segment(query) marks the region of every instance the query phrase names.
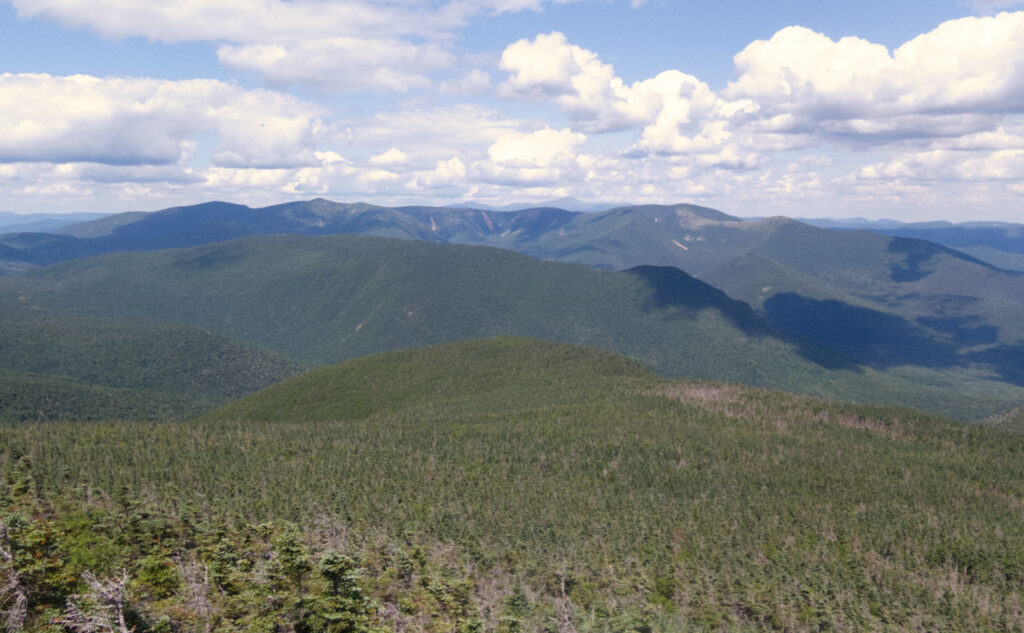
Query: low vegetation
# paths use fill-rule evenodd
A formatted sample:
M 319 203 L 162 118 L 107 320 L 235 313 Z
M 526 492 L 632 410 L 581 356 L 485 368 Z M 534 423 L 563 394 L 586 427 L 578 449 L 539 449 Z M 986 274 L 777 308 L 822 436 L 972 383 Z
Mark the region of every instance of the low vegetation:
M 666 381 L 628 360 L 604 352 L 521 339 L 500 339 L 446 345 L 355 360 L 292 379 L 198 419 L 181 423 L 60 423 L 0 425 L 4 483 L 0 491 L 0 560 L 7 620 L 27 630 L 76 629 L 76 613 L 102 618 L 121 612 L 135 631 L 820 631 L 1019 630 L 1024 624 L 1024 436 L 896 408 L 857 407 L 720 383 Z

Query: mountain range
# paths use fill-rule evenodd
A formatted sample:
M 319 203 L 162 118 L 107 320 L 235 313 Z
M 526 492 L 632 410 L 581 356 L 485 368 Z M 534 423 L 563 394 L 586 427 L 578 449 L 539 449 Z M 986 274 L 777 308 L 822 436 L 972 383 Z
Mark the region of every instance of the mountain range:
M 500 334 L 513 334 L 595 345 L 630 355 L 666 374 L 731 380 L 863 401 L 867 392 L 903 397 L 911 384 L 929 395 L 901 401 L 966 417 L 981 417 L 1024 399 L 1024 276 L 936 242 L 863 230 L 829 230 L 782 217 L 743 220 L 712 209 L 687 204 L 626 206 L 590 214 L 549 207 L 506 212 L 442 207 L 386 207 L 316 200 L 259 208 L 216 202 L 149 213 L 117 214 L 64 227 L 53 233 L 0 234 L 0 266 L 15 271 L 76 259 L 61 266 L 10 276 L 2 287 L 22 297 L 34 297 L 54 310 L 81 309 L 194 325 L 281 353 L 308 365 L 406 346 Z M 677 317 L 650 318 L 658 309 L 688 309 L 692 321 L 694 302 L 708 305 L 732 334 L 716 338 L 691 330 L 654 326 Z M 398 324 L 401 300 L 430 306 L 456 294 L 477 319 L 467 324 L 455 308 L 412 311 L 426 320 Z M 602 275 L 579 268 L 533 268 L 534 261 L 453 246 L 488 245 L 546 260 L 627 273 Z M 785 361 L 769 372 L 770 362 L 735 342 L 752 338 L 787 350 Z M 357 291 L 380 302 L 391 325 L 377 329 L 363 322 L 370 305 L 351 300 Z M 403 242 L 335 242 L 308 239 L 335 234 L 401 238 Z M 604 304 L 627 306 L 615 326 L 594 324 Z M 965 406 L 949 407 L 950 396 L 936 404 L 936 393 L 957 389 Z M 190 254 L 123 253 L 209 245 Z M 533 271 L 530 283 L 507 284 L 509 270 Z M 894 387 L 879 391 L 867 386 L 884 374 Z M 657 342 L 686 340 L 686 354 Z M 829 370 L 815 380 L 802 362 Z M 447 250 L 426 251 L 417 242 L 441 243 Z M 294 239 L 252 237 L 293 233 Z M 244 236 L 251 239 L 220 246 L 214 244 Z M 827 373 L 846 368 L 844 380 Z M 481 271 L 471 284 L 466 269 Z M 359 271 L 324 281 L 341 270 Z M 702 336 L 711 343 L 695 347 L 693 341 Z M 345 251 L 361 255 L 338 260 Z M 106 259 L 80 259 L 107 253 Z
M 270 350 L 311 367 L 383 351 L 508 334 L 595 346 L 625 354 L 666 375 L 716 379 L 864 401 L 903 401 L 944 409 L 955 402 L 988 407 L 977 398 L 947 399 L 942 389 L 920 389 L 912 382 L 865 369 L 839 354 L 795 336 L 759 317 L 745 304 L 673 267 L 641 266 L 620 273 L 538 260 L 501 249 L 438 244 L 353 235 L 323 236 L 253 236 L 184 249 L 110 254 L 67 262 L 0 279 L 0 306 L 13 306 L 4 318 L 15 323 L 19 314 L 67 313 L 148 323 L 162 321 L 200 328 L 259 349 Z M 4 331 L 17 341 L 34 340 L 42 347 L 52 338 L 24 336 L 12 329 Z M 1002 396 L 1017 400 L 1024 390 L 1011 389 Z
M 0 232 L 4 233 L 19 232 L 51 232 L 69 225 L 100 218 L 110 214 L 100 213 L 40 213 L 22 214 L 6 211 L 0 211 Z
M 820 219 L 808 219 L 801 221 L 819 227 L 837 229 L 865 229 L 885 235 L 927 240 L 959 250 L 998 267 L 1011 270 L 1024 271 L 1024 225 L 1004 222 L 976 222 L 952 223 L 944 221 L 904 223 L 888 220 L 871 221 L 858 219 L 848 220 Z

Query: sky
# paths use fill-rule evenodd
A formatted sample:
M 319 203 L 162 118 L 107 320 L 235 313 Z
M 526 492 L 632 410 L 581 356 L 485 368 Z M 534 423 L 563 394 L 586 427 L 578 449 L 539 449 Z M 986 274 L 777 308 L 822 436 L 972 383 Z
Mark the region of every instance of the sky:
M 313 198 L 382 204 L 533 203 L 571 196 L 590 203 L 699 203 L 737 216 L 856 217 L 872 219 L 1024 222 L 1024 0 L 860 0 L 856 3 L 813 0 L 221 0 L 0 0 L 0 210 L 26 213 L 147 211 L 217 199 L 256 206 Z

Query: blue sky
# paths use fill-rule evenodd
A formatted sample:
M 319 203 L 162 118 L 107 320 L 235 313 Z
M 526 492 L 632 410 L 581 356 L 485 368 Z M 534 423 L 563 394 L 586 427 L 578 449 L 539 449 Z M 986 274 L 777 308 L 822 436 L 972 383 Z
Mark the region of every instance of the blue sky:
M 387 204 L 478 202 L 498 205 L 573 196 L 587 201 L 697 203 L 742 216 L 846 217 L 1024 221 L 1024 2 L 1001 0 L 910 2 L 707 2 L 604 0 L 254 0 L 135 2 L 120 0 L 0 0 L 0 211 L 41 212 L 150 210 L 215 199 L 258 205 L 316 197 Z

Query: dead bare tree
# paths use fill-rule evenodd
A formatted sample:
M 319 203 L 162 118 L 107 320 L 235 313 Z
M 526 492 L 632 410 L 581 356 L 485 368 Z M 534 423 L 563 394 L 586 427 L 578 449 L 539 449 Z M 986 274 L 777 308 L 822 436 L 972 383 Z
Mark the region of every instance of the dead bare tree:
M 561 572 L 558 575 L 560 583 L 560 596 L 555 600 L 559 621 L 558 626 L 560 633 L 576 633 L 576 629 L 572 619 L 573 613 L 572 604 L 567 594 L 566 585 L 566 577 L 565 564 L 563 560 Z
M 185 584 L 185 593 L 189 610 L 196 614 L 203 621 L 204 633 L 209 633 L 212 628 L 215 610 L 210 600 L 210 591 L 211 587 L 208 569 L 195 558 L 178 559 L 178 566 Z
M 128 575 L 126 570 L 122 570 L 120 578 L 112 578 L 108 580 L 101 580 L 89 571 L 84 572 L 82 577 L 90 589 L 87 594 L 75 594 L 69 597 L 64 614 L 56 622 L 75 633 L 133 633 L 126 624 L 125 613 L 128 599 L 127 590 Z
M 22 631 L 27 616 L 28 592 L 16 567 L 6 524 L 0 522 L 0 570 L 0 606 L 6 607 L 1 612 L 3 619 L 2 623 L 4 630 L 12 633 Z

